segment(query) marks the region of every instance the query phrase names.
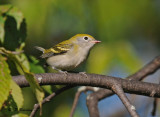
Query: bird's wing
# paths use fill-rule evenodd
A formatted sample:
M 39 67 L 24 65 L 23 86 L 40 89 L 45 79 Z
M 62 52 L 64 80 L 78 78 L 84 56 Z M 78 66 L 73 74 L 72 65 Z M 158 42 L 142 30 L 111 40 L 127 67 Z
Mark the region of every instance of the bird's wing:
M 48 49 L 47 48 L 41 56 L 41 58 L 46 58 L 57 55 L 63 54 L 70 50 L 73 46 L 73 44 L 66 44 L 61 43 L 57 44 L 58 45 L 51 47 L 53 48 Z

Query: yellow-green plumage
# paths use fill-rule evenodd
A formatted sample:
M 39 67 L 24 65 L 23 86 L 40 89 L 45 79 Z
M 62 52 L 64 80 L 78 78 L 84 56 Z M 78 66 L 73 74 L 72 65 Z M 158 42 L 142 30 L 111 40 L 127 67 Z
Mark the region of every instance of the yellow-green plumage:
M 56 45 L 51 48 L 47 49 L 44 49 L 40 47 L 36 47 L 38 50 L 43 51 L 43 55 L 42 53 L 41 58 L 46 58 L 46 62 L 55 69 L 65 70 L 67 71 L 73 69 L 81 64 L 87 57 L 91 48 L 92 48 L 94 44 L 100 42 L 100 41 L 95 40 L 93 37 L 87 34 L 78 34 L 67 40 L 62 42 Z

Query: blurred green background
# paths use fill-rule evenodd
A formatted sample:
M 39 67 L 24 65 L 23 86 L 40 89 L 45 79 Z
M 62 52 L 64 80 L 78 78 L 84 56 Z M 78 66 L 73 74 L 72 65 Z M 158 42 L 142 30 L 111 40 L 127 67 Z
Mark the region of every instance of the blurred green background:
M 35 49 L 32 48 L 35 46 L 41 46 L 45 48 L 49 48 L 55 44 L 67 39 L 78 33 L 86 33 L 94 36 L 98 40 L 103 41 L 95 47 L 91 52 L 89 57 L 87 61 L 80 70 L 85 71 L 89 73 L 93 73 L 109 75 L 121 77 L 125 78 L 128 75 L 134 72 L 150 61 L 159 54 L 160 46 L 160 1 L 156 0 L 153 1 L 149 0 L 123 0 L 119 1 L 111 0 L 65 0 L 40 0 L 36 1 L 30 0 L 1 0 L 0 4 L 11 4 L 15 6 L 21 10 L 26 20 L 27 28 L 27 36 L 25 49 L 25 53 L 38 57 L 39 55 Z M 74 95 L 76 89 L 73 89 L 59 96 L 54 100 L 44 106 L 43 111 L 43 116 L 54 117 L 64 117 L 68 116 L 70 111 Z M 108 115 L 111 117 L 116 110 L 120 111 L 120 109 L 126 111 L 124 107 L 115 95 L 110 98 L 103 100 L 105 103 L 99 105 L 101 116 L 104 117 Z M 145 97 L 140 96 L 136 96 L 136 101 L 133 98 L 133 104 L 134 102 L 141 116 L 150 117 L 150 113 L 152 108 L 152 99 Z M 79 105 L 76 111 L 75 117 L 89 116 L 85 105 L 85 101 L 86 95 L 82 95 L 80 99 Z M 35 99 L 32 96 L 31 91 L 25 88 L 25 92 L 26 102 L 24 108 L 28 108 L 32 109 L 32 105 L 35 103 Z M 146 102 L 150 102 L 150 106 L 144 106 L 142 109 L 142 105 L 138 103 L 142 100 L 146 100 Z M 158 81 L 157 77 L 158 73 L 151 78 L 152 80 L 148 79 L 149 82 L 153 82 L 157 83 Z M 112 107 L 117 109 L 112 110 L 112 112 L 106 111 L 107 109 Z M 128 114 L 124 114 L 124 116 L 128 116 Z M 106 106 L 107 103 L 110 107 Z M 114 105 L 120 105 L 115 107 Z

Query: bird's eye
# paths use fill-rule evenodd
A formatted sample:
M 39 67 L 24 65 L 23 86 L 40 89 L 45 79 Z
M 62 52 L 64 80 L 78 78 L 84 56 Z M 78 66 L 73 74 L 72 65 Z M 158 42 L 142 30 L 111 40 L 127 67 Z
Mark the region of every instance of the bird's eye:
M 88 40 L 88 37 L 84 37 L 84 40 Z

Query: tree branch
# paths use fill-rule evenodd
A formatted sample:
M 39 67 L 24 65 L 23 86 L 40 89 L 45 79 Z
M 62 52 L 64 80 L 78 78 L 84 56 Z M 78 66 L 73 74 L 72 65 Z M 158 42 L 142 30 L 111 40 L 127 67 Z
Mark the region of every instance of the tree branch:
M 97 91 L 92 93 L 89 96 L 92 98 L 87 99 L 88 106 L 88 110 L 91 115 L 90 111 L 93 112 L 92 115 L 96 115 L 94 116 L 99 117 L 98 105 L 98 101 L 99 101 L 109 96 L 112 96 L 114 94 L 111 90 L 105 89 L 101 89 Z M 160 56 L 157 57 L 149 63 L 146 65 L 141 69 L 134 74 L 127 77 L 126 79 L 131 80 L 142 80 L 147 76 L 156 72 L 160 67 Z M 91 106 L 88 105 L 91 104 Z M 95 111 L 92 111 L 93 110 Z
M 88 78 L 82 76 L 82 75 L 74 73 L 67 73 L 67 80 L 64 76 L 63 73 L 45 73 L 41 74 L 35 74 L 35 76 L 39 82 L 40 85 L 71 85 L 84 86 L 82 85 L 88 86 L 99 87 L 109 89 L 111 89 L 112 85 L 116 83 L 114 82 L 121 84 L 122 87 L 125 93 L 129 93 L 134 94 L 143 95 L 151 97 L 160 97 L 160 85 L 152 83 L 149 83 L 137 81 L 132 81 L 123 79 L 116 77 L 107 76 L 103 75 L 91 74 L 86 74 Z M 21 87 L 25 87 L 29 86 L 29 85 L 27 81 L 23 75 L 18 75 L 20 76 L 14 76 L 12 77 L 15 82 Z M 154 95 L 150 95 L 154 93 Z

